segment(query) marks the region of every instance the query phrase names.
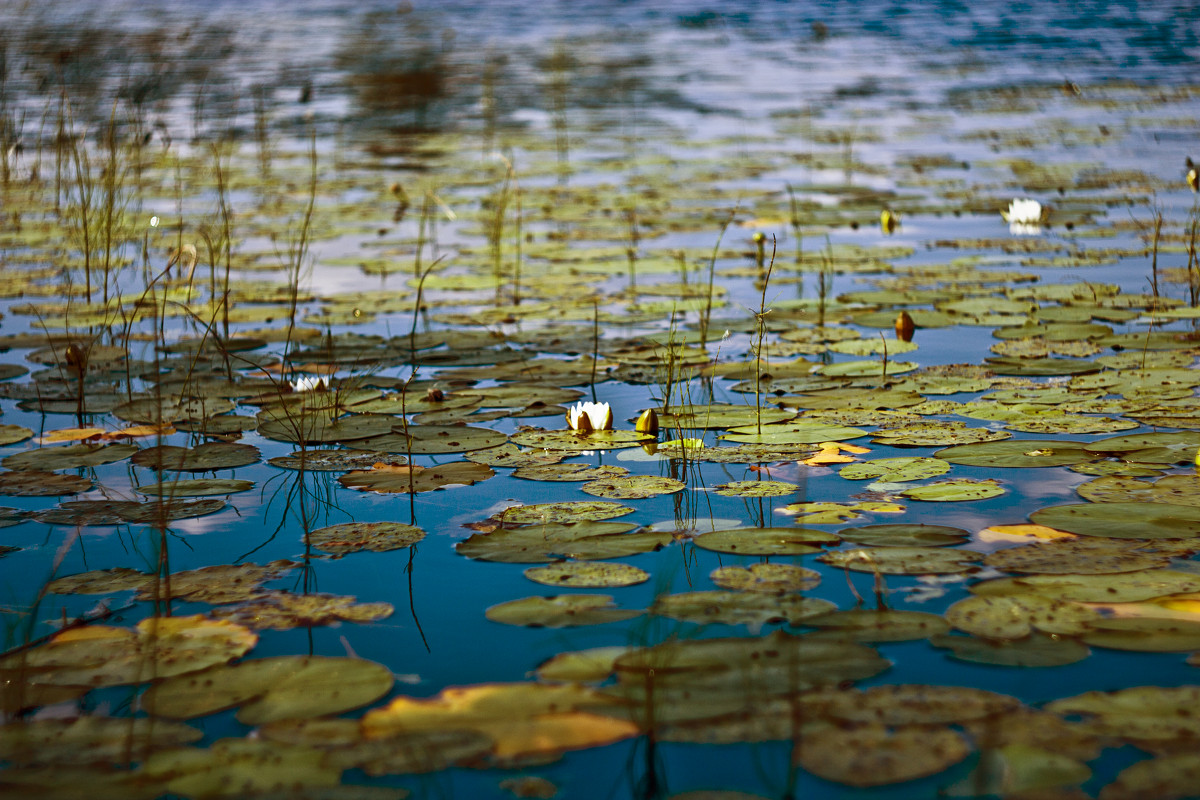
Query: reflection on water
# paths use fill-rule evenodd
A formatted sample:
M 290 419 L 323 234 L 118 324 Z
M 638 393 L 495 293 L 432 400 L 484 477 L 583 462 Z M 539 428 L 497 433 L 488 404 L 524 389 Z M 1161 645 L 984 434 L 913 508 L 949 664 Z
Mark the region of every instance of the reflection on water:
M 241 621 L 266 621 L 248 662 L 281 656 L 361 657 L 404 678 L 388 697 L 436 697 L 449 687 L 515 683 L 443 701 L 492 703 L 504 712 L 430 732 L 404 702 L 248 739 L 245 706 L 264 694 L 203 713 L 203 739 L 319 746 L 349 783 L 402 785 L 420 796 L 497 797 L 501 782 L 524 773 L 554 781 L 564 797 L 666 797 L 685 789 L 737 788 L 763 797 L 844 797 L 843 786 L 931 756 L 930 777 L 879 788 L 870 797 L 932 796 L 947 785 L 968 795 L 997 788 L 988 770 L 971 773 L 976 758 L 1035 771 L 1053 742 L 1018 737 L 1042 729 L 1083 739 L 1062 785 L 1112 783 L 1130 748 L 1112 757 L 1120 720 L 1080 731 L 1040 705 L 1089 690 L 1196 683 L 1185 657 L 1097 648 L 1090 654 L 1051 599 L 1012 614 L 1043 626 L 1028 636 L 965 636 L 977 632 L 966 612 L 947 634 L 946 608 L 1001 571 L 984 556 L 1011 545 L 1031 510 L 1078 501 L 1076 488 L 1108 469 L 1171 471 L 1176 499 L 1192 487 L 1188 467 L 1147 452 L 1091 471 L 1003 468 L 985 462 L 908 466 L 962 482 L 942 491 L 979 492 L 960 503 L 923 500 L 887 475 L 860 485 L 835 472 L 847 455 L 825 441 L 876 437 L 862 460 L 930 456 L 933 446 L 1014 435 L 1089 440 L 1145 423 L 1195 428 L 1188 342 L 1195 281 L 1196 201 L 1184 177 L 1199 111 L 1194 83 L 1200 11 L 1190 3 L 174 3 L 7 4 L 0 27 L 6 436 L 97 425 L 50 441 L 4 440 L 4 456 L 58 447 L 40 477 L 1 472 L 8 581 L 0 607 L 12 647 L 76 620 L 130 627 L 149 612 L 143 600 L 43 592 L 51 577 L 134 567 L 99 578 L 184 617 L 236 599 Z M 196 506 L 135 504 L 162 475 L 92 437 L 190 445 L 243 438 L 278 458 L 298 443 L 356 449 L 340 467 L 201 462 L 185 472 L 189 489 L 227 499 Z M 605 499 L 582 527 L 503 528 L 513 506 Z M 601 437 L 584 443 L 562 429 L 564 408 L 577 400 L 605 400 L 633 448 Z M 86 694 L 72 685 L 52 713 L 133 711 L 137 676 Z M 530 682 L 544 660 L 578 649 L 611 648 L 591 661 L 555 663 L 566 674 L 615 674 L 600 693 Z M 1109 559 L 1174 567 L 1180 593 L 1195 573 L 1188 542 L 1131 548 Z M 426 534 L 417 546 L 381 547 L 379 529 L 343 529 L 324 552 L 308 534 L 343 523 L 418 524 Z M 607 559 L 633 559 L 652 576 L 643 584 L 579 588 L 570 582 Z M 638 411 L 659 404 L 704 406 L 634 443 Z M 762 442 L 763 413 L 804 408 L 820 434 L 803 426 Z M 1170 736 L 1125 739 L 1165 757 L 1194 743 L 1189 715 Z M 890 686 L 948 683 L 1012 696 L 948 690 L 894 700 Z M 572 555 L 557 584 L 533 585 L 526 566 Z M 755 532 L 762 557 L 702 533 L 779 527 Z M 81 506 L 37 490 L 87 485 Z M 1118 481 L 1091 486 L 1144 499 L 1151 489 Z M 488 753 L 504 769 L 441 768 Z M 228 564 L 274 564 L 278 573 L 203 571 Z M 906 537 L 888 556 L 865 550 L 886 534 Z M 889 334 L 901 309 L 917 352 Z M 699 458 L 694 442 L 752 455 Z M 812 610 L 835 606 L 847 613 L 809 626 Z M 1097 641 L 1126 641 L 1115 619 Z M 546 787 L 534 782 L 503 785 L 527 796 Z M 827 773 L 848 752 L 860 768 Z M 760 589 L 727 599 L 729 582 Z

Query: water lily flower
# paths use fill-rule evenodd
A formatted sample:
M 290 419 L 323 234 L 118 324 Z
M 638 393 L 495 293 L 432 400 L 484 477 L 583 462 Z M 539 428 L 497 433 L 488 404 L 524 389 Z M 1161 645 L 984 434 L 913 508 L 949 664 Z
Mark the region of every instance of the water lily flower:
M 324 391 L 329 389 L 329 383 L 328 378 L 324 377 L 302 376 L 297 380 L 290 383 L 293 392 Z
M 613 425 L 613 414 L 609 403 L 579 402 L 567 410 L 566 419 L 570 429 L 586 433 L 597 431 L 611 430 Z
M 1189 156 L 1186 160 L 1186 182 L 1190 189 L 1194 192 L 1200 191 L 1200 172 Z
M 1045 214 L 1045 210 L 1039 201 L 1031 199 L 1013 199 L 1007 210 L 1000 213 L 1009 224 L 1011 233 L 1018 234 L 1035 234 L 1040 232 L 1040 226 Z
M 889 235 L 893 234 L 900 225 L 900 218 L 899 214 L 891 210 L 885 208 L 881 213 L 880 221 L 882 230 L 884 234 Z

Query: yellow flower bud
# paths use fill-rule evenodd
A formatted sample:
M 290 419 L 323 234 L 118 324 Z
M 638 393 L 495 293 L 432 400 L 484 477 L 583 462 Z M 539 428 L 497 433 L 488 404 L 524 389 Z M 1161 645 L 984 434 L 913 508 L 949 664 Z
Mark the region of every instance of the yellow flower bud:
M 652 408 L 646 408 L 636 420 L 635 427 L 636 432 L 657 435 L 659 428 L 659 423 L 656 411 Z

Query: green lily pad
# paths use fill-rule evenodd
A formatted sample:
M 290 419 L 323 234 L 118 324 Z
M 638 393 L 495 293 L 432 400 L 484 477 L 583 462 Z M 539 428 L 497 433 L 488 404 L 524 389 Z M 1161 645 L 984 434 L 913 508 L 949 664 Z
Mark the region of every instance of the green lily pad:
M 962 478 L 937 482 L 904 490 L 899 494 L 910 499 L 933 502 L 951 502 L 981 500 L 1002 495 L 1007 491 L 994 479 L 972 479 Z
M 253 481 L 234 479 L 203 478 L 199 479 L 181 480 L 136 486 L 136 491 L 146 495 L 171 498 L 180 497 L 196 497 L 234 494 L 247 491 L 255 486 Z
M 882 360 L 859 360 L 825 365 L 816 370 L 817 374 L 829 377 L 879 377 L 897 375 L 916 370 L 921 366 L 915 362 L 909 362 L 889 361 L 885 364 Z
M 956 628 L 981 637 L 1000 640 L 1020 640 L 1037 630 L 1050 634 L 1079 635 L 1086 631 L 1090 622 L 1100 618 L 1100 613 L 1087 606 L 1066 599 L 1028 594 L 996 596 L 972 596 L 959 601 L 950 606 L 945 615 L 947 621 Z
M 613 606 L 613 597 L 606 595 L 576 594 L 545 597 L 533 596 L 492 606 L 485 611 L 485 616 L 492 621 L 516 626 L 557 628 L 593 625 L 622 621 L 641 615 L 643 611 L 619 609 Z
M 983 428 L 968 428 L 964 424 L 955 422 L 925 422 L 875 432 L 872 442 L 885 445 L 910 447 L 933 446 L 943 447 L 948 445 L 998 441 L 1011 438 L 1011 433 L 1004 431 L 996 431 Z
M 392 522 L 381 522 L 361 523 L 351 522 L 325 527 L 311 532 L 304 538 L 314 548 L 328 553 L 342 554 L 367 550 L 375 552 L 381 552 L 407 548 L 420 541 L 425 537 L 425 532 L 415 526 Z
M 520 446 L 550 450 L 575 451 L 616 449 L 636 446 L 655 438 L 651 435 L 632 431 L 616 430 L 596 431 L 587 433 L 571 430 L 552 431 L 540 430 L 523 430 L 508 437 L 512 443 Z
M 0 757 L 11 765 L 124 764 L 143 758 L 153 750 L 173 748 L 203 739 L 203 732 L 191 726 L 160 720 L 120 718 L 88 715 L 70 719 L 42 719 L 13 721 L 0 726 Z
M 259 449 L 250 445 L 225 442 L 208 442 L 192 448 L 162 445 L 141 450 L 134 454 L 131 460 L 135 464 L 159 470 L 182 471 L 205 471 L 234 468 L 258 463 L 261 455 Z
M 415 454 L 427 454 L 458 453 L 495 447 L 507 441 L 508 437 L 504 434 L 485 428 L 451 425 L 445 426 L 417 425 L 393 426 L 393 432 L 408 439 L 407 450 Z
M 838 473 L 841 477 L 852 480 L 877 479 L 891 483 L 923 480 L 944 474 L 950 470 L 950 464 L 939 458 L 916 457 L 877 458 L 843 467 Z
M 731 497 L 778 497 L 793 494 L 800 488 L 797 484 L 782 481 L 764 480 L 746 480 L 717 485 L 714 490 L 716 494 Z
M 1174 433 L 1157 433 L 1135 434 L 1104 439 L 1088 444 L 1085 448 L 1090 452 L 1103 456 L 1117 456 L 1126 461 L 1149 464 L 1174 464 L 1193 463 L 1200 448 L 1200 432 L 1185 431 Z
M 1114 603 L 1143 601 L 1172 594 L 1188 593 L 1200 591 L 1200 576 L 1186 572 L 1167 569 L 1152 569 L 1113 574 L 1030 575 L 1018 578 L 1004 578 L 985 581 L 971 586 L 971 591 L 978 596 L 995 597 L 1016 597 L 1024 602 L 1038 597 L 1085 603 Z
M 279 468 L 320 472 L 344 472 L 354 470 L 368 469 L 380 462 L 388 462 L 392 463 L 403 462 L 403 459 L 391 453 L 369 450 L 340 449 L 338 450 L 304 450 L 296 451 L 286 456 L 278 456 L 268 459 L 268 463 Z
M 661 429 L 670 431 L 696 429 L 715 429 L 754 425 L 768 425 L 792 419 L 796 416 L 795 412 L 771 407 L 758 407 L 742 405 L 712 404 L 710 405 L 672 405 L 669 412 L 661 409 L 657 410 Z
M 741 528 L 707 532 L 695 537 L 694 542 L 697 547 L 711 551 L 743 555 L 800 555 L 820 552 L 819 544 L 836 544 L 841 540 L 835 535 L 818 529 L 782 528 Z
M 24 679 L 34 684 L 100 687 L 135 684 L 201 670 L 242 656 L 257 642 L 257 636 L 242 626 L 197 615 L 180 617 L 152 617 L 142 621 L 133 629 L 96 625 L 64 631 L 38 647 L 0 659 L 0 670 L 24 669 Z
M 590 521 L 609 519 L 632 513 L 635 509 L 614 502 L 596 501 L 568 501 L 564 502 L 535 504 L 520 506 L 511 506 L 498 513 L 495 518 L 505 525 L 525 525 Z
M 816 636 L 863 642 L 886 642 L 919 640 L 947 632 L 951 626 L 941 616 L 925 612 L 884 609 L 875 610 L 865 609 L 852 609 L 831 613 L 807 620 L 804 624 L 820 629 Z
M 43 497 L 77 494 L 93 487 L 92 480 L 81 476 L 35 470 L 11 470 L 6 472 L 0 472 L 0 495 Z
M 1165 503 L 1193 506 L 1200 506 L 1200 478 L 1196 475 L 1177 474 L 1163 476 L 1153 481 L 1145 481 L 1134 478 L 1111 476 L 1098 477 L 1077 487 L 1076 491 L 1083 498 L 1095 503 L 1125 503 L 1142 502 Z
M 628 475 L 629 470 L 623 467 L 608 465 L 596 465 L 576 463 L 562 464 L 560 463 L 522 466 L 513 471 L 512 477 L 532 480 L 561 482 L 602 480 L 622 477 Z
M 969 535 L 967 531 L 959 528 L 919 523 L 896 523 L 844 528 L 838 531 L 838 535 L 847 542 L 874 547 L 935 547 L 956 545 L 965 542 Z
M 867 431 L 857 428 L 808 422 L 784 423 L 771 426 L 764 425 L 760 429 L 753 425 L 731 428 L 729 433 L 721 435 L 720 439 L 741 443 L 778 446 L 803 444 L 808 445 L 829 441 L 843 441 L 857 438 L 867 435 Z
M 1187 538 L 1200 535 L 1200 508 L 1164 503 L 1142 502 L 1117 502 L 1113 503 L 1094 503 L 1053 506 L 1033 512 L 1029 516 L 1034 523 L 1072 533 L 1091 536 L 1138 539 Z
M 1121 650 L 1143 652 L 1190 652 L 1200 649 L 1200 620 L 1160 619 L 1142 617 L 1103 619 L 1089 623 L 1089 631 L 1083 635 L 1083 641 L 1092 646 Z
M 308 444 L 360 440 L 391 433 L 397 421 L 395 417 L 386 415 L 353 415 L 332 420 L 327 413 L 319 411 L 289 417 L 280 412 L 264 410 L 257 415 L 259 421 L 258 434 L 275 440 Z
M 949 634 L 937 635 L 930 639 L 932 646 L 951 650 L 952 657 L 961 661 L 999 666 L 1028 667 L 1042 667 L 1061 666 L 1082 661 L 1090 655 L 1088 647 L 1075 639 L 1035 631 L 1024 638 L 1013 640 Z
M 616 558 L 657 550 L 671 542 L 672 538 L 669 533 L 656 531 L 629 533 L 636 526 L 631 523 L 584 521 L 564 524 L 555 523 L 517 528 L 500 528 L 486 534 L 475 534 L 455 546 L 459 554 L 475 559 L 513 563 L 534 563 L 554 561 L 561 558 L 590 559 Z
M 1054 440 L 1008 440 L 996 442 L 984 442 L 955 446 L 938 451 L 935 456 L 951 463 L 983 467 L 1006 467 L 1019 468 L 1053 466 L 1070 466 L 1093 460 L 1096 456 L 1085 449 L 1085 444 L 1081 442 Z
M 799 521 L 810 524 L 836 524 L 852 520 L 861 519 L 864 513 L 876 514 L 883 513 L 904 513 L 905 507 L 894 503 L 866 501 L 854 503 L 818 502 L 796 503 L 787 505 L 780 511 L 786 514 L 796 516 Z
M 580 487 L 583 492 L 594 496 L 621 499 L 641 499 L 679 492 L 686 487 L 685 482 L 672 478 L 661 476 L 638 475 L 636 476 L 618 477 L 591 481 Z
M 140 699 L 141 707 L 153 715 L 175 719 L 190 719 L 241 706 L 237 719 L 245 724 L 261 724 L 275 720 L 314 717 L 344 712 L 375 701 L 388 692 L 394 682 L 391 673 L 380 664 L 356 658 L 310 656 L 279 656 L 247 661 L 228 666 L 217 666 L 201 672 L 178 676 L 152 686 Z
M 337 479 L 340 484 L 351 489 L 381 493 L 416 493 L 434 491 L 445 487 L 471 485 L 490 479 L 495 474 L 488 466 L 470 461 L 458 461 L 432 466 L 420 466 L 405 464 L 378 463 L 368 470 L 354 470 Z
M 1083 537 L 1076 539 L 1059 539 L 1034 543 L 993 552 L 984 559 L 986 565 L 1002 571 L 1037 574 L 1107 574 L 1163 568 L 1170 564 L 1173 554 L 1140 548 L 1138 544 L 1119 539 Z
M 803 591 L 814 588 L 820 583 L 821 575 L 816 571 L 790 564 L 760 563 L 748 567 L 730 566 L 719 567 L 710 574 L 710 578 L 718 587 L 734 591 L 760 592 L 774 594 Z
M 940 773 L 968 756 L 971 748 L 961 734 L 949 728 L 924 726 L 890 728 L 877 723 L 847 728 L 827 724 L 811 726 L 796 740 L 792 761 L 816 776 L 833 782 L 860 788 L 884 786 Z
M 542 567 L 533 567 L 525 570 L 524 575 L 532 581 L 550 586 L 563 586 L 575 588 L 605 588 L 629 586 L 642 583 L 649 579 L 649 573 L 639 568 L 627 564 L 566 562 Z
M 649 610 L 651 614 L 700 624 L 713 623 L 756 626 L 769 623 L 786 622 L 797 625 L 803 620 L 835 610 L 836 606 L 827 600 L 805 597 L 793 594 L 777 595 L 760 593 L 721 591 L 714 590 L 662 595 L 656 597 Z
M 919 547 L 891 547 L 887 548 L 870 548 L 832 551 L 819 556 L 818 560 L 836 567 L 840 567 L 859 572 L 905 575 L 938 574 L 953 574 L 971 571 L 982 558 L 980 553 L 966 550 Z
M 27 469 L 42 470 L 56 470 L 98 466 L 123 460 L 140 451 L 136 445 L 117 443 L 110 444 L 86 443 L 31 450 L 7 456 L 0 462 L 5 468 L 15 470 Z

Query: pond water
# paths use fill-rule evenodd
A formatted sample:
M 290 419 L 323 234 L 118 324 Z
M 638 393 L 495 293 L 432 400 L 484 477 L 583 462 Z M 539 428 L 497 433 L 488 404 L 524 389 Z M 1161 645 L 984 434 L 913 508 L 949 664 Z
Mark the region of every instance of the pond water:
M 1196 797 L 1200 630 L 1197 338 L 1196 185 L 1200 11 L 1188 3 L 917 4 L 604 2 L 571 3 L 215 3 L 204 13 L 172 3 L 96 3 L 38 10 L 7 3 L 2 14 L 0 256 L 2 615 L 0 786 L 7 796 L 749 798 Z M 614 433 L 568 429 L 568 408 L 587 401 L 610 404 Z

